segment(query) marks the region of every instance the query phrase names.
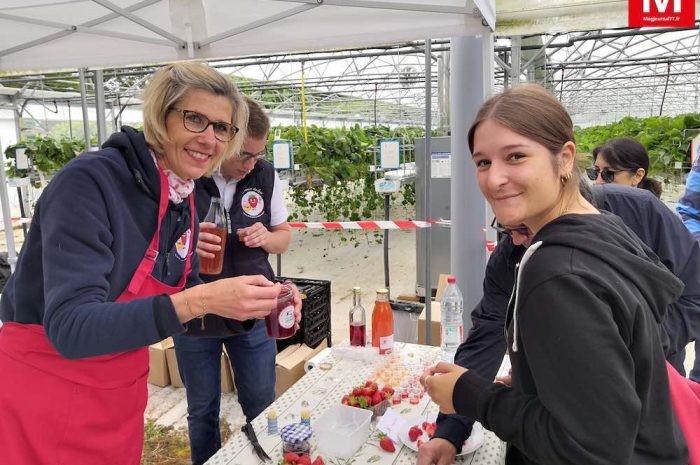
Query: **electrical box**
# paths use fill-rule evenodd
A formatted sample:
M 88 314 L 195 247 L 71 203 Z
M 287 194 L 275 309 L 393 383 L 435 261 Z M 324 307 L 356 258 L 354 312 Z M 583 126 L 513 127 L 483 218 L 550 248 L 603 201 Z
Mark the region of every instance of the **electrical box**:
M 451 219 L 451 137 L 432 137 L 431 142 L 431 156 L 426 157 L 426 149 L 425 138 L 416 138 L 414 142 L 415 146 L 416 168 L 416 211 L 417 219 L 447 220 Z M 430 239 L 430 281 L 432 296 L 436 292 L 439 274 L 450 274 L 450 227 L 433 226 L 427 229 L 416 229 L 416 293 L 424 296 L 425 260 L 425 250 L 424 243 L 426 234 Z M 431 176 L 427 187 L 424 178 L 426 158 L 430 160 Z M 429 188 L 429 195 L 430 209 L 426 209 L 424 205 L 424 190 Z

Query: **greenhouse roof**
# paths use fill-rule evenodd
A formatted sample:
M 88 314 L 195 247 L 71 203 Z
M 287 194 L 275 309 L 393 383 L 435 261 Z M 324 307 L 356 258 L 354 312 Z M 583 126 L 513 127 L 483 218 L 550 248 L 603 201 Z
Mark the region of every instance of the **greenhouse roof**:
M 23 78 L 0 77 L 0 84 L 47 91 L 76 90 L 75 67 L 168 61 L 193 55 L 204 58 L 233 77 L 244 91 L 264 101 L 267 109 L 300 122 L 302 90 L 307 114 L 317 121 L 335 120 L 376 124 L 423 125 L 425 100 L 425 62 L 423 38 L 432 35 L 431 76 L 433 126 L 448 127 L 449 106 L 449 40 L 435 38 L 483 31 L 481 16 L 492 17 L 493 2 L 452 0 L 387 0 L 240 0 L 233 4 L 224 0 L 202 2 L 179 0 L 4 0 L 0 16 L 0 70 L 62 67 L 73 69 L 61 75 L 34 74 Z M 700 64 L 698 30 L 625 29 L 628 2 L 612 0 L 500 0 L 496 2 L 495 90 L 516 82 L 537 82 L 551 89 L 569 109 L 576 123 L 585 126 L 613 121 L 625 116 L 671 115 L 698 111 Z M 136 95 L 154 66 L 105 69 L 106 100 L 116 105 L 137 104 Z M 520 50 L 520 75 L 516 78 L 513 60 Z M 191 30 L 182 29 L 185 16 L 190 19 Z M 36 94 L 32 98 L 48 100 L 52 94 Z M 376 44 L 404 40 L 390 45 Z

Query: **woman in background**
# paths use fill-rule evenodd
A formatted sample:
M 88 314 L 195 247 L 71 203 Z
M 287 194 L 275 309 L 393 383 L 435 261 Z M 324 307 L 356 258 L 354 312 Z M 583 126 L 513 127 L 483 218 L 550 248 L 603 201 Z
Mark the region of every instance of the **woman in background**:
M 589 178 L 599 184 L 608 183 L 616 183 L 646 189 L 653 193 L 658 199 L 661 195 L 662 191 L 661 183 L 648 177 L 649 167 L 649 156 L 643 145 L 632 138 L 615 138 L 607 141 L 602 145 L 595 148 L 592 153 L 595 166 L 586 170 Z

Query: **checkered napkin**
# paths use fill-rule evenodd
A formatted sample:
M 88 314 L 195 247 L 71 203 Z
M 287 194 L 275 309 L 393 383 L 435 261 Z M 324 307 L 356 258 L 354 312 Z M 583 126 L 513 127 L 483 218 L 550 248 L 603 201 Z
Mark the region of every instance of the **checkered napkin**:
M 311 427 L 302 423 L 294 423 L 296 424 L 285 425 L 280 431 L 280 433 L 282 440 L 288 443 L 297 444 L 305 441 L 309 439 L 312 434 L 312 431 Z

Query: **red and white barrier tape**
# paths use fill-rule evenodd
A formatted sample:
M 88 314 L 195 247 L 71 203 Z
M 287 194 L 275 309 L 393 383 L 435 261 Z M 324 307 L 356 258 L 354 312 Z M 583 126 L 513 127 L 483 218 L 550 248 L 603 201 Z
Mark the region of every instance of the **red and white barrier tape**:
M 302 229 L 350 230 L 386 230 L 409 229 L 428 228 L 434 225 L 445 226 L 449 226 L 451 222 L 443 220 L 439 221 L 431 220 L 420 221 L 410 220 L 397 220 L 393 221 L 368 221 L 346 222 L 290 222 L 288 223 L 291 228 Z M 496 247 L 496 241 L 489 240 L 485 240 L 485 247 L 491 253 Z
M 432 220 L 421 221 L 407 220 L 395 220 L 393 221 L 378 221 L 322 222 L 290 222 L 288 223 L 291 228 L 307 229 L 352 230 L 375 230 L 408 229 L 427 228 L 437 224 L 444 224 L 440 222 Z

